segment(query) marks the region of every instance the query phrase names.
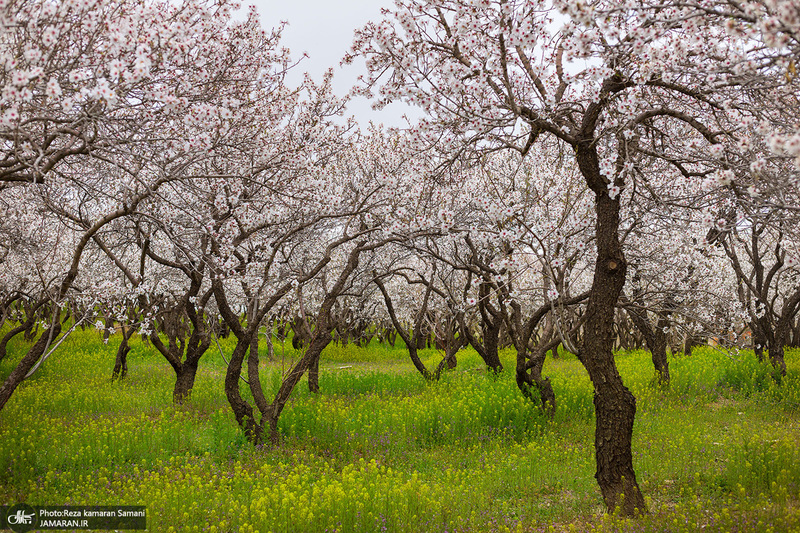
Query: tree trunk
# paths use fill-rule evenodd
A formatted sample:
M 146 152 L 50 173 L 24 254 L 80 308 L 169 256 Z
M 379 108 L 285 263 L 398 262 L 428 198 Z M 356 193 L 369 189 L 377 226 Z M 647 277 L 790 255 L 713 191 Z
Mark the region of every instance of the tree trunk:
M 176 382 L 173 389 L 173 404 L 182 405 L 190 399 L 192 389 L 195 381 L 199 360 L 209 347 L 211 340 L 195 329 L 187 341 L 173 337 L 169 338 L 169 345 L 165 346 L 156 332 L 151 332 L 150 341 L 169 363 L 176 375 Z M 167 330 L 174 334 L 184 335 L 186 333 L 175 329 Z M 165 327 L 171 327 L 170 322 L 164 321 Z M 195 322 L 195 328 L 200 327 Z
M 796 348 L 800 347 L 800 315 L 798 315 L 795 320 L 790 323 L 791 336 L 787 341 L 787 345 L 791 347 Z
M 499 356 L 499 339 L 501 327 L 503 323 L 499 317 L 485 318 L 481 322 L 482 338 L 478 339 L 472 332 L 467 324 L 463 313 L 459 313 L 458 318 L 461 328 L 462 335 L 466 338 L 467 342 L 472 346 L 487 366 L 488 370 L 496 374 L 500 373 L 503 369 Z
M 386 337 L 387 340 L 391 347 L 395 347 L 396 340 L 397 336 L 397 334 L 396 330 L 392 329 L 393 330 L 388 331 Z
M 311 361 L 308 372 L 308 385 L 310 393 L 318 393 L 320 389 L 319 384 L 319 369 L 320 355 L 318 352 Z
M 294 349 L 300 351 L 307 345 L 309 340 L 308 336 L 310 332 L 305 317 L 296 317 L 289 323 L 293 333 L 291 342 Z
M 350 252 L 348 261 L 330 292 L 326 294 L 319 311 L 315 329 L 309 340 L 308 348 L 300 359 L 285 377 L 272 403 L 268 404 L 262 390 L 258 374 L 258 359 L 257 346 L 253 351 L 252 335 L 258 335 L 257 325 L 271 308 L 289 289 L 288 285 L 278 294 L 273 296 L 263 308 L 254 310 L 254 319 L 247 329 L 242 328 L 237 317 L 228 304 L 221 281 L 213 280 L 212 285 L 219 312 L 237 337 L 237 343 L 231 356 L 225 378 L 225 389 L 227 398 L 236 418 L 248 441 L 255 445 L 262 444 L 264 426 L 268 423 L 271 441 L 277 444 L 279 440 L 278 419 L 294 388 L 313 361 L 332 340 L 331 310 L 336 300 L 344 289 L 347 281 L 358 265 L 359 254 L 365 250 L 363 241 Z M 239 382 L 245 355 L 249 350 L 250 354 L 248 361 L 249 385 L 261 417 L 260 422 L 255 419 L 254 408 L 240 395 Z M 309 279 L 315 275 L 330 261 L 330 257 L 326 255 L 309 274 Z
M 780 381 L 780 378 L 786 376 L 787 369 L 784 357 L 784 348 L 783 343 L 778 344 L 777 344 L 769 349 L 769 354 L 770 360 L 774 369 L 774 376 L 776 381 Z
M 425 334 L 421 335 L 415 339 L 415 348 L 418 350 L 423 350 L 427 348 L 430 340 L 430 334 L 426 329 Z
M 0 304 L 0 329 L 1 331 L 6 322 L 9 318 L 11 314 L 13 303 L 21 298 L 20 294 L 19 295 L 12 296 L 5 301 Z
M 654 366 L 656 373 L 656 380 L 660 386 L 667 387 L 670 382 L 670 376 L 667 355 L 667 348 L 666 335 L 656 333 L 655 338 L 655 343 L 650 347 Z
M 230 329 L 227 323 L 223 320 L 220 325 L 220 327 L 219 338 L 223 339 L 227 339 L 230 334 Z
M 175 384 L 173 391 L 173 403 L 176 405 L 182 405 L 190 400 L 191 394 L 195 380 L 198 366 L 198 360 L 191 361 L 187 359 L 183 363 L 178 371 Z
M 484 350 L 482 357 L 489 370 L 497 374 L 504 369 L 499 357 L 499 339 L 502 322 L 500 318 L 494 317 L 492 323 L 482 323 L 483 330 Z
M 395 335 L 399 335 L 406 345 L 412 363 L 416 369 L 426 380 L 430 381 L 434 380 L 434 376 L 425 366 L 419 357 L 417 348 L 422 330 L 424 317 L 432 290 L 431 285 L 427 286 L 422 306 L 417 314 L 411 335 L 409 335 L 406 329 L 397 317 L 389 294 L 385 286 L 380 278 L 376 277 L 375 282 L 382 294 L 391 320 L 394 327 Z
M 668 387 L 670 383 L 669 363 L 667 357 L 667 347 L 668 341 L 666 332 L 664 331 L 669 325 L 669 318 L 664 314 L 659 312 L 658 318 L 654 332 L 654 344 L 651 348 L 652 359 L 656 373 L 658 384 L 664 387 Z
M 240 377 L 245 355 L 248 351 L 251 344 L 249 336 L 243 335 L 237 338 L 237 342 L 230 359 L 226 373 L 225 382 L 225 388 L 226 396 L 239 425 L 243 430 L 248 441 L 255 445 L 261 444 L 263 439 L 263 431 L 261 426 L 256 422 L 252 406 L 242 398 L 239 388 Z
M 317 327 L 316 334 L 312 339 L 306 352 L 290 373 L 284 380 L 276 396 L 266 414 L 270 430 L 270 441 L 274 444 L 278 444 L 280 439 L 278 428 L 278 420 L 292 391 L 304 373 L 311 367 L 316 359 L 318 363 L 321 352 L 332 340 L 331 333 L 333 329 L 328 327 L 327 320 L 321 318 Z
M 636 328 L 643 336 L 646 346 L 650 350 L 654 367 L 656 372 L 656 381 L 658 385 L 665 387 L 669 385 L 670 379 L 667 355 L 667 337 L 663 329 L 668 326 L 669 322 L 667 317 L 663 313 L 659 312 L 656 326 L 653 327 L 647 315 L 647 311 L 642 307 L 636 307 L 642 302 L 629 302 L 623 298 L 622 299 L 627 302 L 626 309 L 628 315 Z
M 542 410 L 549 418 L 553 419 L 555 415 L 557 406 L 555 393 L 551 383 L 549 377 L 542 377 L 541 373 L 541 369 L 532 369 L 529 375 L 532 379 L 539 393 L 541 401 L 541 406 Z
M 692 351 L 694 346 L 698 345 L 696 337 L 693 333 L 689 332 L 686 336 L 684 340 L 684 344 L 683 349 L 684 356 L 689 357 L 692 355 Z
M 774 370 L 773 375 L 775 381 L 780 382 L 782 378 L 786 376 L 787 369 L 784 357 L 784 349 L 787 333 L 787 324 L 783 321 L 776 327 L 771 344 L 769 346 L 769 358 Z
M 30 342 L 38 335 L 39 329 L 38 323 L 35 319 L 33 316 L 34 320 L 27 323 L 27 327 L 24 329 L 24 333 L 23 337 L 26 342 Z
M 555 393 L 551 383 L 548 377 L 542 377 L 542 371 L 547 349 L 536 349 L 528 358 L 525 354 L 518 354 L 516 372 L 516 378 L 517 386 L 524 396 L 530 400 L 535 400 L 530 388 L 535 388 L 539 395 L 540 405 L 543 412 L 550 418 L 554 418 L 557 406 Z
M 102 337 L 105 344 L 107 343 L 114 328 L 114 321 L 109 312 L 105 315 L 104 320 L 104 328 Z
M 758 361 L 763 362 L 765 358 L 764 351 L 766 347 L 767 341 L 762 332 L 759 324 L 751 322 L 750 324 L 753 349 Z
M 127 366 L 127 357 L 131 349 L 128 344 L 128 342 L 134 331 L 133 327 L 126 329 L 123 325 L 123 337 L 116 354 L 115 365 L 112 374 L 111 381 L 122 380 L 126 377 L 128 369 Z
M 36 343 L 32 346 L 10 374 L 0 388 L 0 409 L 1 411 L 15 390 L 24 379 L 27 374 L 44 354 L 46 348 L 53 343 L 61 332 L 61 327 L 60 320 L 56 319 L 49 328 L 41 335 Z
M 37 312 L 47 301 L 43 299 L 39 300 L 34 306 L 27 305 L 23 302 L 23 306 L 26 318 L 24 322 L 13 328 L 6 333 L 0 341 L 0 362 L 4 359 L 7 353 L 7 345 L 13 337 L 32 328 L 33 324 L 35 321 Z
M 613 199 L 609 196 L 605 182 L 599 172 L 599 159 L 590 139 L 581 141 L 576 147 L 577 162 L 587 182 L 596 194 L 596 235 L 597 257 L 589 301 L 587 306 L 580 360 L 586 369 L 593 384 L 596 421 L 595 435 L 596 477 L 607 509 L 612 512 L 618 508 L 623 515 L 630 516 L 646 512 L 645 501 L 637 483 L 632 460 L 631 442 L 636 409 L 636 399 L 624 385 L 616 367 L 612 349 L 614 341 L 614 319 L 617 301 L 624 286 L 627 266 L 619 239 L 620 209 L 619 196 Z

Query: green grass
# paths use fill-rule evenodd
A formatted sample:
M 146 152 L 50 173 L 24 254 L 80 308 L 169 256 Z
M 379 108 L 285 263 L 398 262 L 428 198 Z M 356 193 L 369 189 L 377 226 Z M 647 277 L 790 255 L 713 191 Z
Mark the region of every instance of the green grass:
M 429 385 L 413 369 L 400 342 L 394 349 L 374 342 L 367 348 L 330 346 L 323 355 L 320 395 L 311 395 L 302 381 L 281 418 L 282 446 L 254 448 L 245 442 L 226 403 L 223 387 L 225 365 L 215 346 L 203 357 L 190 405 L 176 409 L 171 404 L 174 373 L 154 348 L 135 340 L 129 360 L 129 376 L 122 384 L 109 382 L 117 338 L 104 345 L 96 331 L 74 333 L 34 377 L 22 384 L 0 415 L 0 504 L 29 503 L 39 505 L 147 505 L 150 531 L 321 531 L 654 531 L 800 531 L 800 352 L 788 350 L 789 375 L 778 386 L 770 378 L 770 370 L 747 353 L 733 359 L 709 349 L 697 349 L 691 358 L 671 358 L 672 387 L 667 391 L 652 387 L 653 366 L 646 351 L 621 354 L 617 359 L 622 376 L 636 396 L 638 409 L 633 448 L 637 475 L 650 506 L 651 516 L 632 521 L 605 515 L 594 477 L 592 390 L 581 364 L 568 354 L 545 364 L 559 400 L 555 420 L 548 420 L 517 391 L 511 371 L 497 377 L 487 373 L 473 350 L 460 351 L 458 369 Z M 299 355 L 288 342 L 275 344 L 275 361 L 266 361 L 266 345 L 262 342 L 262 380 L 268 395 L 278 387 L 281 375 Z M 11 345 L 8 358 L 0 364 L 0 377 L 6 376 L 26 347 L 19 341 Z M 430 349 L 421 354 L 429 368 L 439 362 L 440 354 Z M 513 368 L 513 353 L 502 354 L 505 368 Z M 221 342 L 227 354 L 234 347 L 230 338 Z

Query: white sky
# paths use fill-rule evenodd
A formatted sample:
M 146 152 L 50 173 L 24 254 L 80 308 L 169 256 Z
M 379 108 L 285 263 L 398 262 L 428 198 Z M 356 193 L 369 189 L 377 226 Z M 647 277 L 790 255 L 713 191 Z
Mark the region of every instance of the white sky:
M 334 67 L 334 87 L 337 95 L 345 95 L 354 84 L 359 74 L 366 73 L 363 64 L 339 67 L 339 62 L 351 45 L 354 31 L 370 20 L 377 20 L 380 16 L 380 8 L 393 6 L 392 0 L 244 0 L 243 5 L 255 5 L 260 15 L 262 26 L 267 29 L 275 27 L 282 21 L 289 22 L 282 35 L 282 44 L 290 49 L 292 58 L 299 59 L 305 52 L 307 56 L 290 76 L 289 83 L 293 85 L 300 82 L 304 72 L 308 72 L 314 80 L 319 81 L 328 67 Z M 404 126 L 403 113 L 408 112 L 414 117 L 419 112 L 402 104 L 392 104 L 380 112 L 372 110 L 369 100 L 360 98 L 349 103 L 348 114 L 354 114 L 363 127 L 371 120 L 377 123 L 382 122 L 388 126 Z

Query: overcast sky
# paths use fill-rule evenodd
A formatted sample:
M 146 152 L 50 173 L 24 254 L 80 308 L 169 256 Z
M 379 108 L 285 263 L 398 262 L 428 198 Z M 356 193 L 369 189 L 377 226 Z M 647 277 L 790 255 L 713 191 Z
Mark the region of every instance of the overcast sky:
M 358 75 L 365 72 L 363 64 L 339 67 L 339 62 L 352 43 L 354 30 L 363 26 L 367 21 L 379 19 L 381 8 L 394 6 L 392 0 L 349 0 L 345 1 L 319 0 L 244 0 L 243 5 L 255 5 L 260 15 L 263 28 L 271 29 L 283 21 L 289 22 L 283 33 L 282 43 L 291 50 L 293 58 L 300 58 L 305 52 L 308 56 L 289 80 L 293 85 L 300 82 L 303 72 L 309 72 L 314 80 L 320 80 L 328 66 L 335 69 L 334 82 L 335 91 L 339 95 L 345 94 L 356 81 Z M 409 109 L 401 104 L 394 104 L 379 112 L 373 111 L 368 100 L 361 98 L 348 105 L 348 112 L 355 115 L 361 124 L 365 125 L 371 120 L 393 126 L 406 125 L 400 116 Z

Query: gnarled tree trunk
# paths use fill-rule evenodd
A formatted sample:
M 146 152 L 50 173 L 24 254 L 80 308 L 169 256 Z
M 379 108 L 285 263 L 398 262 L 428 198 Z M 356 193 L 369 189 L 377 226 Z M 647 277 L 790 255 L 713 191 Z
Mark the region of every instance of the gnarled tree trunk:
M 669 366 L 667 356 L 667 338 L 664 328 L 668 327 L 669 323 L 668 319 L 663 312 L 658 312 L 657 326 L 653 327 L 647 315 L 647 311 L 641 302 L 629 302 L 623 298 L 627 313 L 634 325 L 644 337 L 645 343 L 651 354 L 653 363 L 656 373 L 656 382 L 663 387 L 668 387 L 670 381 Z
M 128 343 L 130 338 L 135 330 L 131 327 L 127 328 L 123 325 L 122 327 L 123 337 L 116 354 L 115 360 L 115 364 L 113 369 L 111 378 L 112 382 L 116 380 L 122 380 L 126 377 L 128 369 L 127 364 L 127 357 L 131 349 Z
M 598 155 L 591 138 L 580 139 L 575 148 L 579 167 L 590 188 L 595 192 L 597 258 L 591 291 L 585 315 L 583 344 L 579 356 L 594 386 L 596 478 L 607 509 L 613 510 L 618 507 L 623 514 L 629 516 L 646 512 L 645 501 L 637 482 L 633 466 L 631 445 L 636 408 L 636 399 L 624 384 L 615 365 L 613 350 L 615 308 L 624 285 L 627 266 L 619 238 L 620 212 L 619 196 L 611 198 L 605 181 L 600 174 Z

